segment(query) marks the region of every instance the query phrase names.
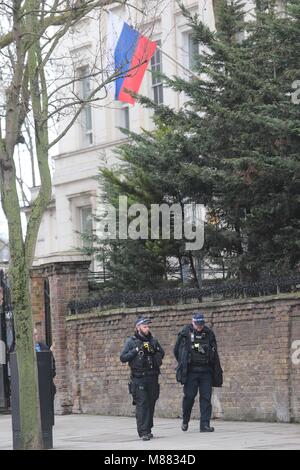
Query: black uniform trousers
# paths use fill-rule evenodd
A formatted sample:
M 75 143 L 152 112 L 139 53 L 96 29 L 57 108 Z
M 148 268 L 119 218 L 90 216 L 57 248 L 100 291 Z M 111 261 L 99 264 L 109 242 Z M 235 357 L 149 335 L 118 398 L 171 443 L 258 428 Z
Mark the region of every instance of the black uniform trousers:
M 188 424 L 196 396 L 199 390 L 199 396 L 200 412 L 201 416 L 200 421 L 202 426 L 203 425 L 210 422 L 212 411 L 211 399 L 212 395 L 212 370 L 208 367 L 204 367 L 203 370 L 189 372 L 187 376 L 187 380 L 184 386 L 184 394 L 182 406 L 183 410 L 183 421 Z
M 156 402 L 159 396 L 159 392 L 158 375 L 153 375 L 149 376 L 145 376 L 140 378 L 132 378 L 133 392 L 132 390 L 133 399 L 135 403 L 136 407 L 136 414 L 137 430 L 140 437 L 150 433 L 153 426 L 153 419 L 155 407 Z

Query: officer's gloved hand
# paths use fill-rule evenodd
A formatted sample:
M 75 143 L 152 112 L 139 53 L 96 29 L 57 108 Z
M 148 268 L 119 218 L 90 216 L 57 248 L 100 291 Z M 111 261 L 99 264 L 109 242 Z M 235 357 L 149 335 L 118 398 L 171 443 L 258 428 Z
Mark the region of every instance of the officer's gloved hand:
M 148 342 L 144 342 L 143 345 L 143 350 L 149 354 L 155 354 L 155 351 L 152 345 Z

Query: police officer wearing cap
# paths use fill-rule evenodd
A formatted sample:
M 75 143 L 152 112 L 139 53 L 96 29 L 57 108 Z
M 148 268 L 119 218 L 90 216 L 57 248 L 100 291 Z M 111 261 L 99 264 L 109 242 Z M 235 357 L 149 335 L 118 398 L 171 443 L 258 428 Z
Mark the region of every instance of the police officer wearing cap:
M 164 352 L 160 344 L 151 334 L 149 325 L 152 321 L 143 317 L 135 321 L 135 334 L 127 339 L 119 359 L 124 363 L 128 362 L 131 369 L 131 377 L 130 392 L 132 393 L 133 401 L 136 406 L 136 414 L 137 430 L 139 435 L 143 441 L 147 441 L 154 437 L 152 433 L 154 411 L 156 402 L 159 396 L 159 387 L 158 378 L 160 371 L 160 367 L 164 356 Z
M 194 312 L 191 324 L 184 327 L 178 336 L 174 350 L 174 354 L 178 363 L 176 375 L 177 381 L 184 385 L 183 389 L 184 393 L 183 401 L 182 405 L 183 419 L 181 427 L 182 431 L 187 431 L 190 418 L 196 395 L 199 391 L 200 412 L 201 416 L 200 421 L 200 432 L 213 432 L 214 428 L 210 426 L 210 422 L 212 411 L 211 399 L 213 386 L 222 386 L 223 377 L 217 350 L 217 343 L 213 331 L 206 326 L 204 316 L 201 312 Z

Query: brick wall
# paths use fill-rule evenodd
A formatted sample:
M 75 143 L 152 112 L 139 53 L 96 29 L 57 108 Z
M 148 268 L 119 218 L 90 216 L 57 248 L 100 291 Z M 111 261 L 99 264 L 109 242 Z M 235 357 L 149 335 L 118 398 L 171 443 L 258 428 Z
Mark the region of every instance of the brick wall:
M 300 421 L 300 366 L 293 365 L 291 359 L 291 349 L 293 341 L 300 339 L 300 294 L 278 296 L 238 301 L 214 302 L 200 305 L 201 310 L 205 312 L 207 320 L 212 326 L 216 334 L 225 378 L 223 389 L 215 389 L 213 400 L 215 416 L 235 420 Z M 69 380 L 69 394 L 73 412 L 94 413 L 113 415 L 134 415 L 134 408 L 131 404 L 127 389 L 129 373 L 128 366 L 120 363 L 119 354 L 126 337 L 132 334 L 134 321 L 141 314 L 149 315 L 153 319 L 152 331 L 165 349 L 166 355 L 161 372 L 161 394 L 156 409 L 156 416 L 176 417 L 181 415 L 182 386 L 175 381 L 175 371 L 176 363 L 172 353 L 178 332 L 185 324 L 190 323 L 191 314 L 199 305 L 180 305 L 175 306 L 103 311 L 95 310 L 88 313 L 67 318 L 67 353 Z M 199 416 L 199 406 L 197 402 L 194 407 L 194 417 Z
M 300 421 L 300 357 L 300 321 L 299 310 L 297 310 L 297 307 L 293 306 L 291 312 L 291 343 L 293 347 L 294 345 L 293 351 L 299 363 L 298 365 L 291 363 L 290 368 L 290 375 L 289 379 L 290 383 L 291 403 L 291 411 L 292 417 L 297 418 L 297 421 Z M 293 342 L 298 342 L 297 345 Z M 297 350 L 299 352 L 296 354 Z
M 45 313 L 44 284 L 44 278 L 40 276 L 40 274 L 36 272 L 33 272 L 31 278 L 31 292 L 32 306 L 33 320 L 35 325 L 40 324 L 43 332 L 45 330 Z
M 55 409 L 56 413 L 61 414 L 70 413 L 73 405 L 70 394 L 69 377 L 72 377 L 72 370 L 69 374 L 67 351 L 66 326 L 65 318 L 68 312 L 67 305 L 70 299 L 74 300 L 88 297 L 88 270 L 89 262 L 82 261 L 64 263 L 53 263 L 32 270 L 32 274 L 31 295 L 33 308 L 34 320 L 42 325 L 42 336 L 45 331 L 44 278 L 49 279 L 51 323 L 53 342 L 53 348 L 56 364 L 56 380 L 57 392 L 55 402 Z

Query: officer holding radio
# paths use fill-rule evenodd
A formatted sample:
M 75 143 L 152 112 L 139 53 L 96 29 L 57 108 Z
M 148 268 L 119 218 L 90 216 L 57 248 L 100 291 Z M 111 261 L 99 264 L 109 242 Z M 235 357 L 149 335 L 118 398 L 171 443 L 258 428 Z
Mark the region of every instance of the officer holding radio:
M 210 426 L 210 422 L 212 411 L 211 399 L 212 393 L 212 387 L 222 387 L 223 375 L 218 355 L 216 339 L 213 331 L 206 326 L 204 316 L 201 312 L 194 312 L 191 324 L 186 326 L 179 334 L 174 350 L 174 354 L 178 364 L 176 375 L 177 381 L 184 385 L 184 394 L 182 406 L 183 415 L 183 419 L 181 427 L 182 431 L 187 431 L 190 418 L 196 395 L 199 391 L 200 412 L 201 416 L 200 421 L 200 432 L 213 432 L 214 428 Z
M 133 402 L 136 406 L 136 412 L 137 430 L 139 435 L 143 441 L 147 441 L 154 437 L 152 433 L 154 411 L 156 402 L 159 396 L 159 387 L 158 378 L 160 371 L 160 367 L 164 356 L 164 352 L 160 344 L 151 334 L 149 324 L 152 322 L 148 319 L 143 317 L 136 320 L 135 325 L 135 331 L 134 336 L 128 337 L 120 356 L 120 360 L 124 363 L 128 362 L 131 370 L 131 375 L 130 392 L 133 398 Z

